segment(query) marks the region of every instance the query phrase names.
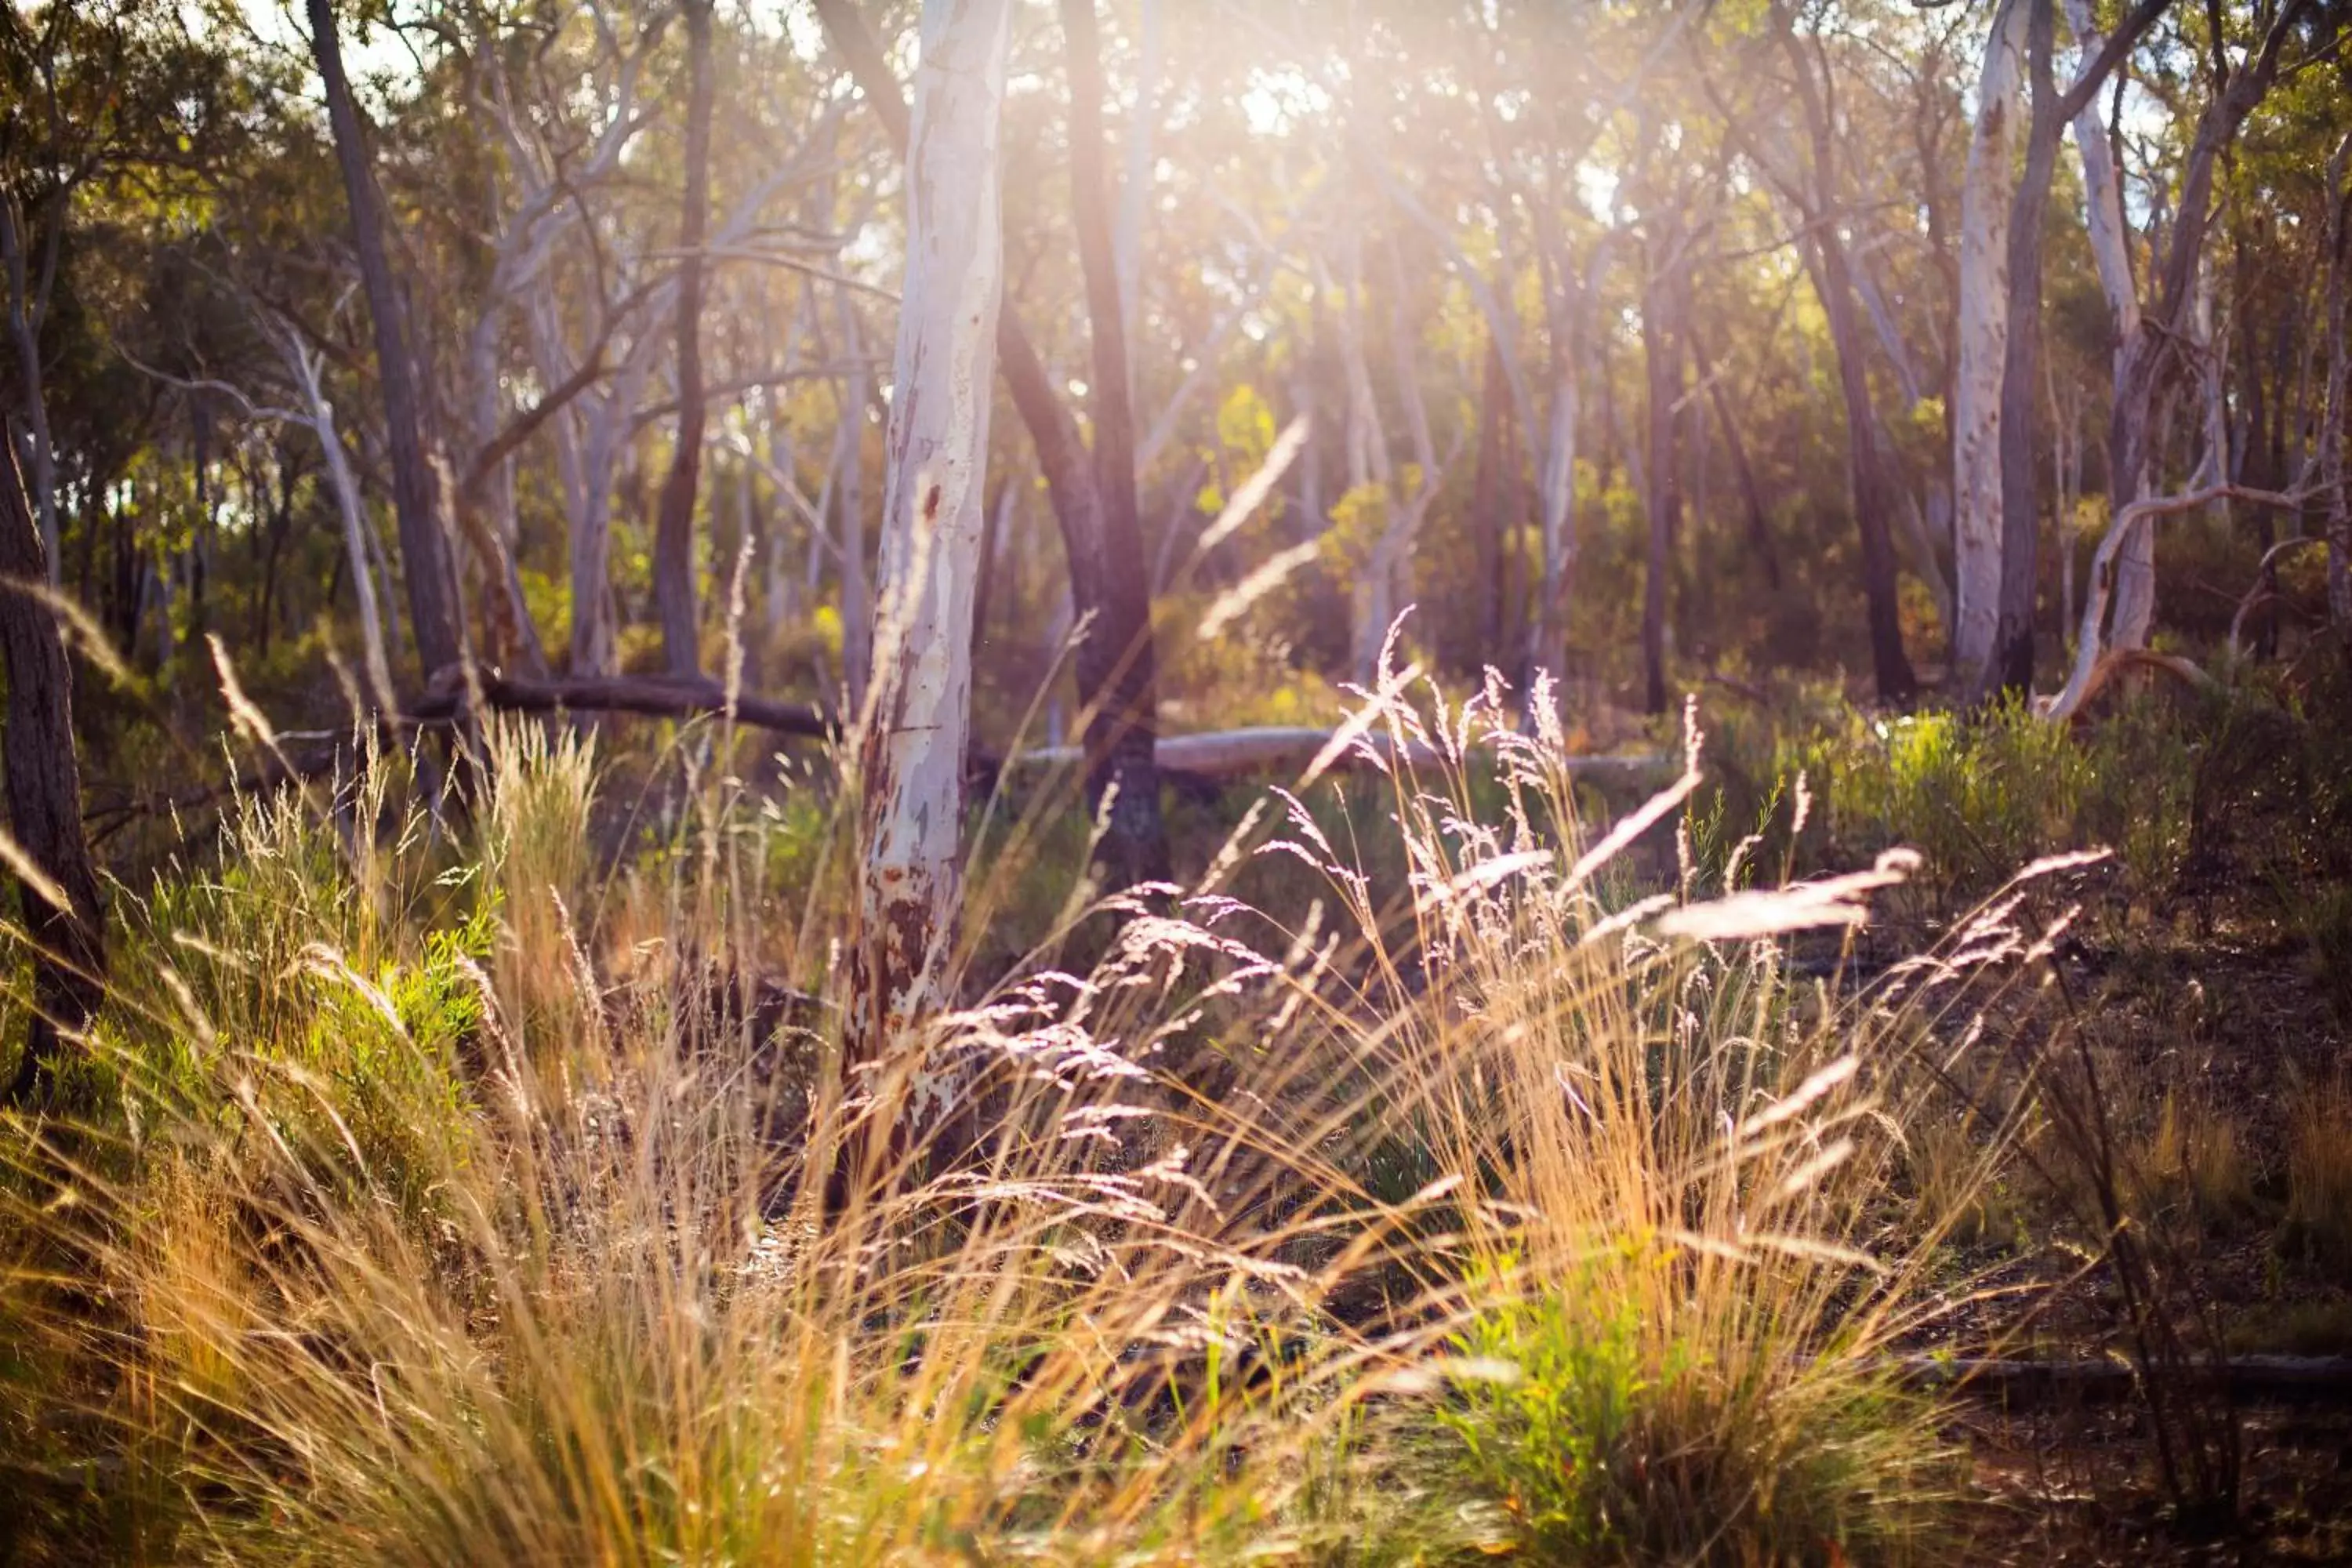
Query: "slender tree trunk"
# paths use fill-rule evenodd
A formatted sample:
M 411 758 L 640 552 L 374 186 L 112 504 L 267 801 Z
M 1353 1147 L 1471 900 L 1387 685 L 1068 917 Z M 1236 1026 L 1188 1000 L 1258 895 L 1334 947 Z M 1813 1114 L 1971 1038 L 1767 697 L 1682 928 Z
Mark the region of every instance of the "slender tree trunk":
M 839 478 L 836 494 L 845 678 L 853 711 L 864 712 L 874 668 L 874 599 L 866 559 L 863 438 L 871 385 L 861 326 L 845 290 L 838 306 L 848 368 L 844 386 L 836 461 Z
M 1503 511 L 1505 432 L 1508 413 L 1500 348 L 1490 331 L 1483 379 L 1479 437 L 1471 504 L 1474 555 L 1470 634 L 1463 645 L 1470 656 L 1454 661 L 1462 673 L 1475 676 L 1488 661 L 1486 642 L 1503 624 L 1501 563 L 1506 524 Z
M 0 658 L 8 683 L 5 733 L 0 739 L 10 831 L 18 847 L 48 884 L 47 890 L 20 877 L 20 908 L 33 950 L 34 985 L 25 1045 L 6 1096 L 9 1103 L 20 1103 L 40 1085 L 63 1040 L 86 1029 L 104 997 L 104 928 L 99 880 L 83 830 L 79 778 L 71 713 L 72 670 L 55 614 L 45 600 L 20 590 L 0 589 Z M 0 455 L 0 577 L 32 583 L 47 582 L 49 568 L 12 451 Z
M 684 0 L 689 57 L 689 97 L 686 135 L 683 206 L 678 242 L 681 256 L 677 291 L 677 347 L 678 416 L 677 441 L 659 505 L 653 561 L 654 592 L 662 631 L 666 664 L 673 676 L 699 672 L 699 611 L 695 557 L 694 521 L 706 414 L 699 347 L 704 271 L 702 256 L 709 196 L 709 152 L 712 105 L 711 44 L 713 0 Z
M 992 613 L 998 590 L 1000 558 L 1012 521 L 1019 480 L 1016 475 L 1008 475 L 999 485 L 995 502 L 987 509 L 977 565 L 972 624 L 972 659 L 976 676 L 990 647 Z
M 987 448 L 992 361 L 1003 279 L 1000 136 L 1013 0 L 925 0 L 905 186 L 908 237 L 889 430 L 881 568 L 885 623 L 877 638 L 870 718 L 861 743 L 861 882 L 851 963 L 848 1061 L 883 1066 L 884 1124 L 906 1140 L 944 1119 L 955 1093 L 951 1080 L 924 1061 L 917 1029 L 946 1001 L 961 868 L 964 760 L 970 724 L 971 622 Z M 883 1149 L 872 1141 L 857 1155 L 862 1183 L 878 1176 Z
M 257 568 L 258 587 L 248 633 L 261 657 L 268 656 L 275 628 L 272 610 L 276 600 L 278 567 L 292 518 L 292 485 L 281 449 L 277 452 L 272 466 L 276 470 L 267 522 L 261 533 Z
M 2345 495 L 2344 427 L 2347 416 L 2347 244 L 2352 196 L 2346 189 L 2347 160 L 2352 160 L 2352 136 L 2345 138 L 2327 164 L 2328 255 L 2326 318 L 2327 368 L 2320 445 L 2321 480 L 2326 489 L 2328 563 L 2327 589 L 2331 620 L 2339 630 L 2352 626 L 2352 504 Z
M 762 646 L 772 653 L 778 647 L 793 611 L 794 588 L 789 564 L 785 520 L 790 510 L 789 498 L 778 493 L 772 507 L 758 507 L 763 532 Z M 795 472 L 793 447 L 788 433 L 782 431 L 772 395 L 761 423 L 768 449 L 765 459 L 777 474 L 789 478 Z M 817 512 L 823 518 L 832 503 L 832 475 L 828 474 L 825 490 Z M 746 489 L 754 483 L 747 464 Z
M 2031 692 L 2034 662 L 2034 598 L 2038 567 L 2039 518 L 2038 414 L 2044 393 L 2041 370 L 2042 249 L 2048 196 L 2063 129 L 2053 73 L 2054 22 L 2053 0 L 2024 0 L 2030 6 L 2028 53 L 2032 94 L 2025 165 L 2008 236 L 2009 331 L 2000 389 L 2000 540 L 1997 626 L 1989 658 L 1963 671 L 1964 689 L 1979 701 L 2000 690 L 2022 696 Z
M 293 372 L 310 411 L 310 426 L 320 443 L 329 487 L 335 500 L 361 624 L 362 668 L 367 679 L 367 698 L 379 713 L 397 711 L 387 638 L 371 566 L 365 504 L 338 430 L 333 408 L 324 391 L 318 355 L 288 330 L 277 334 L 281 353 Z
M 1379 542 L 1389 528 L 1388 510 L 1397 504 L 1383 426 L 1364 349 L 1362 299 L 1365 289 L 1360 234 L 1352 223 L 1343 237 L 1344 296 L 1336 318 L 1337 341 L 1348 395 L 1344 441 L 1349 494 L 1360 508 L 1366 495 L 1377 493 L 1381 512 L 1351 589 L 1350 673 L 1360 684 L 1375 680 L 1380 650 L 1393 618 Z
M 1113 571 L 1099 584 L 1098 623 L 1087 635 L 1101 640 L 1111 660 L 1092 698 L 1098 710 L 1088 727 L 1088 805 L 1097 816 L 1107 812 L 1099 851 L 1106 880 L 1114 888 L 1168 879 L 1170 868 L 1156 764 L 1156 660 L 1138 507 L 1134 422 L 1123 298 L 1113 243 L 1110 193 L 1101 109 L 1104 92 L 1095 0 L 1061 0 L 1070 95 L 1070 137 L 1074 216 L 1087 289 L 1093 374 L 1088 393 L 1094 429 L 1094 468 L 1106 560 L 1127 563 L 1132 569 Z
M 1666 712 L 1670 698 L 1667 675 L 1667 614 L 1674 538 L 1681 505 L 1675 456 L 1675 414 L 1681 393 L 1680 360 L 1675 315 L 1676 260 L 1659 269 L 1654 259 L 1643 294 L 1643 344 L 1647 395 L 1647 548 L 1642 632 L 1646 710 L 1654 714 Z M 1653 236 L 1652 247 L 1673 249 L 1675 235 Z
M 1864 353 L 1842 247 L 1828 237 L 1817 245 L 1825 312 L 1839 363 L 1839 378 L 1846 413 L 1851 487 L 1861 548 L 1863 584 L 1876 689 L 1883 701 L 1907 703 L 1917 686 L 1902 641 L 1894 549 L 1889 524 L 1892 501 L 1875 437 Z
M 1392 232 L 1386 236 L 1387 338 L 1391 352 L 1392 379 L 1406 418 L 1416 469 L 1411 492 L 1405 494 L 1391 478 L 1388 487 L 1393 498 L 1388 509 L 1385 526 L 1375 551 L 1374 574 L 1391 607 L 1380 630 L 1381 641 L 1384 646 L 1400 589 L 1408 602 L 1413 595 L 1412 567 L 1418 534 L 1440 479 L 1440 467 L 1420 382 L 1415 335 L 1406 311 L 1406 284 L 1401 256 Z M 1377 679 L 1378 647 L 1374 647 L 1366 679 Z
M 29 275 L 25 247 L 27 237 L 23 214 L 11 196 L 0 194 L 0 268 L 5 268 L 9 322 L 18 371 L 20 397 L 24 406 L 26 453 L 32 464 L 31 495 L 52 588 L 58 585 L 61 557 L 54 441 L 47 414 L 39 342 L 50 286 L 56 274 L 64 226 L 66 193 L 60 189 L 49 197 L 50 216 L 44 240 L 41 274 L 37 281 Z
M 1895 554 L 1889 520 L 1895 506 L 1876 438 L 1877 421 L 1872 403 L 1864 336 L 1857 314 L 1851 263 L 1836 221 L 1841 208 L 1836 136 L 1811 62 L 1783 13 L 1780 13 L 1779 41 L 1793 69 L 1811 150 L 1813 193 L 1804 205 L 1812 225 L 1804 248 L 1837 358 L 1848 436 L 1851 489 L 1860 542 L 1863 583 L 1876 691 L 1883 701 L 1908 703 L 1917 685 L 1902 641 Z
M 2117 355 L 2138 327 L 2137 286 L 2133 277 L 2129 240 L 2113 148 L 2099 112 L 2096 93 L 2088 99 L 2071 122 L 2084 182 L 2086 229 L 2096 270 L 2118 329 Z M 2079 51 L 2084 57 L 2098 55 L 2106 41 L 2097 26 L 2091 0 L 2065 0 L 2066 15 Z
M 598 400 L 582 398 L 574 404 L 585 430 L 572 465 L 578 476 L 569 548 L 572 621 L 570 643 L 570 673 L 578 676 L 611 674 L 616 664 L 616 632 L 613 589 L 609 572 L 614 498 L 622 482 L 634 492 L 637 486 L 618 477 L 628 443 L 628 425 L 652 369 L 654 337 L 649 333 L 635 342 L 614 374 L 613 392 Z
M 1530 637 L 1522 680 L 1531 684 L 1538 672 L 1561 673 L 1566 658 L 1570 558 L 1574 551 L 1573 504 L 1577 435 L 1580 414 L 1580 380 L 1573 344 L 1554 345 L 1553 384 L 1538 484 L 1539 491 L 1538 572 L 1534 592 L 1537 603 L 1524 619 Z
M 1963 687 L 1981 680 L 1994 656 L 2000 607 L 2002 549 L 2004 373 L 2011 328 L 2013 247 L 2010 237 L 2017 204 L 2012 199 L 2012 130 L 2019 105 L 2030 20 L 2038 0 L 2000 0 L 1987 45 L 1962 196 L 1956 365 L 1952 383 L 1956 612 L 1951 657 L 1953 672 Z
M 1160 0 L 1139 0 L 1139 52 L 1136 109 L 1128 129 L 1126 176 L 1120 193 L 1112 247 L 1119 289 L 1123 340 L 1131 349 L 1139 335 L 1142 247 L 1155 166 L 1153 143 L 1162 49 L 1162 18 Z M 1131 407 L 1138 393 L 1132 380 L 1134 368 L 1130 353 L 1129 396 Z
M 486 619 L 492 630 L 497 656 L 525 676 L 543 678 L 548 669 L 544 646 L 525 598 L 516 556 L 520 542 L 513 459 L 504 457 L 479 480 L 476 494 L 454 498 L 484 583 Z M 498 326 L 505 312 L 499 309 L 478 323 L 467 348 L 478 440 L 486 443 L 497 438 L 502 421 Z
M 360 116 L 344 70 L 331 0 L 306 0 L 314 51 L 326 96 L 333 141 L 349 205 L 354 247 L 372 323 L 385 410 L 392 484 L 414 633 L 422 664 L 427 675 L 458 662 L 460 650 L 454 577 L 421 433 L 421 412 L 400 301 L 384 241 L 382 217 Z
M 2117 517 L 2149 481 L 2156 441 L 2162 432 L 2158 414 L 2179 363 L 2179 350 L 2212 205 L 2217 163 L 2274 79 L 2284 45 L 2312 8 L 2312 0 L 2284 0 L 2261 42 L 2209 101 L 2197 121 L 2159 276 L 2155 308 L 2141 313 L 2119 352 L 2108 438 L 2111 500 Z M 2147 647 L 2156 603 L 2153 519 L 2142 517 L 2117 548 L 2110 646 L 2126 650 Z
M 1685 322 L 1685 338 L 1693 355 L 1695 373 L 1706 386 L 1717 426 L 1732 459 L 1735 479 L 1740 491 L 1749 544 L 1769 587 L 1777 594 L 1783 586 L 1783 574 L 1778 551 L 1770 531 L 1768 510 L 1738 421 L 1732 410 L 1720 376 L 1694 323 Z

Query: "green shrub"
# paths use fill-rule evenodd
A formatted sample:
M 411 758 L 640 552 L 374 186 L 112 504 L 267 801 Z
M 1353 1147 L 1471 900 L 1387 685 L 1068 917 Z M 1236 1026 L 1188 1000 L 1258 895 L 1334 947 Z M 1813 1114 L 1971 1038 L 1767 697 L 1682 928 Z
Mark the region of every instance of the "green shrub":
M 1802 1374 L 1776 1376 L 1745 1354 L 1727 1359 L 1692 1323 L 1645 1320 L 1660 1290 L 1638 1276 L 1686 1274 L 1668 1248 L 1628 1241 L 1557 1279 L 1496 1279 L 1504 1299 L 1481 1310 L 1454 1339 L 1454 1398 L 1439 1411 L 1458 1485 L 1495 1501 L 1513 1524 L 1512 1539 L 1534 1563 L 1797 1563 L 1855 1555 L 1877 1561 L 1905 1553 L 1923 1526 L 1916 1501 L 1937 1456 L 1916 1408 L 1889 1380 L 1835 1374 L 1816 1386 Z

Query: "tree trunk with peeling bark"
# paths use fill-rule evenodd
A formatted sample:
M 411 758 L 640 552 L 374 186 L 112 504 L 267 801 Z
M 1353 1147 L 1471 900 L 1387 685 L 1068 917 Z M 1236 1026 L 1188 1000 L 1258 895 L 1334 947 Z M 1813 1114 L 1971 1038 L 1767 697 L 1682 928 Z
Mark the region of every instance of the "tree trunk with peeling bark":
M 8 684 L 5 732 L 0 738 L 10 833 L 46 886 L 20 874 L 21 912 L 33 951 L 34 985 L 26 1041 L 5 1098 L 17 1104 L 39 1086 L 65 1037 L 86 1029 L 104 996 L 105 956 L 100 886 L 83 828 L 79 779 L 71 716 L 71 668 L 56 614 L 46 600 L 20 587 L 0 587 L 0 658 Z M 0 452 L 0 577 L 35 585 L 49 581 L 47 554 L 12 453 Z
M 2053 62 L 2055 23 L 2053 0 L 2011 0 L 2023 9 L 2031 104 L 2022 174 L 2015 187 L 2007 225 L 2003 342 L 1993 431 L 1999 455 L 1993 476 L 1997 503 L 1992 521 L 1994 600 L 1990 644 L 1955 657 L 1955 673 L 1970 701 L 1985 701 L 2000 692 L 2030 693 L 2034 667 L 2034 609 L 2039 547 L 2038 418 L 2046 390 L 2042 368 L 2042 260 L 2048 195 L 2054 176 L 2058 146 L 2066 121 L 2091 101 L 2121 53 L 2128 50 L 2161 9 L 2162 0 L 2145 0 L 2123 19 L 2113 43 L 2085 27 L 2079 38 L 2083 65 L 2063 96 L 2055 82 Z M 1985 563 L 1979 553 L 1970 563 L 1980 582 Z M 1981 481 L 1981 471 L 1955 476 Z M 1983 631 L 1980 622 L 1971 624 L 1972 637 Z
M 410 359 L 404 318 L 383 237 L 383 218 L 358 110 L 343 67 L 331 0 L 307 0 L 313 47 L 327 101 L 332 140 L 345 190 L 362 286 L 368 305 L 384 405 L 392 484 L 413 631 L 425 671 L 429 672 L 458 660 L 460 642 L 455 583 L 432 473 L 426 458 L 414 362 Z
M 1132 698 L 1122 703 L 1109 687 L 1127 649 L 1142 647 L 1150 637 L 1146 563 L 1139 549 L 1125 555 L 1108 543 L 1094 466 L 1075 417 L 1055 390 L 1041 359 L 1017 318 L 1008 310 L 999 319 L 996 350 L 1007 390 L 1033 443 L 1068 563 L 1072 604 L 1076 613 L 1090 616 L 1090 632 L 1071 658 L 1078 700 L 1098 728 L 1114 713 L 1136 710 Z M 814 0 L 818 18 L 892 141 L 904 151 L 908 136 L 908 110 L 877 41 L 851 0 Z M 1145 776 L 1151 757 L 1139 743 L 1117 750 L 1094 734 L 1090 754 L 1101 760 L 1088 770 L 1086 793 L 1092 807 L 1118 778 L 1122 795 L 1158 801 L 1157 773 Z M 1121 622 L 1116 606 L 1140 603 L 1147 612 L 1139 622 Z M 1165 858 L 1164 842 L 1148 852 Z
M 688 37 L 689 99 L 686 131 L 677 322 L 677 432 L 671 464 L 661 496 L 653 557 L 654 594 L 662 630 L 665 661 L 673 677 L 699 672 L 699 608 L 696 577 L 693 526 L 706 415 L 700 349 L 704 246 L 709 194 L 709 156 L 712 91 L 710 62 L 713 0 L 685 0 L 684 14 Z
M 847 1060 L 877 1069 L 877 1121 L 903 1148 L 952 1108 L 953 1084 L 924 1059 L 921 1026 L 946 1001 L 960 882 L 965 747 L 970 725 L 971 628 L 1003 267 L 1000 136 L 1013 0 L 925 0 L 906 176 L 908 242 L 890 415 L 881 563 L 882 613 L 861 755 L 860 887 L 851 957 Z M 851 1157 L 861 1186 L 880 1175 L 887 1148 L 871 1137 Z

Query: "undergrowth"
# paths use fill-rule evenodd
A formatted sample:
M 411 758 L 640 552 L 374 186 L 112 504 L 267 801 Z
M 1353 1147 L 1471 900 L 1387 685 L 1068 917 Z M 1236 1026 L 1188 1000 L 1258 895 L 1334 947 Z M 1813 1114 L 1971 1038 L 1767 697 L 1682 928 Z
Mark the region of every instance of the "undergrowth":
M 1372 760 L 1344 798 L 1274 793 L 1184 889 L 1105 901 L 1073 885 L 1032 952 L 989 953 L 992 913 L 1020 893 L 978 875 L 964 921 L 971 1000 L 864 1069 L 840 1061 L 829 829 L 711 762 L 731 737 L 677 748 L 684 791 L 660 856 L 605 868 L 586 848 L 603 766 L 593 745 L 524 724 L 487 735 L 471 825 L 412 805 L 404 757 L 371 754 L 340 784 L 240 803 L 216 855 L 190 851 L 123 910 L 128 946 L 106 1014 L 53 1101 L 5 1127 L 5 1525 L 24 1561 L 334 1563 L 1444 1562 L 1503 1552 L 1546 1563 L 1897 1561 L 1933 1553 L 1958 1480 L 1932 1403 L 1891 1370 L 1966 1293 L 1934 1259 L 1982 1176 L 1948 1173 L 1948 1207 L 1891 1204 L 1953 1047 L 1938 1021 L 2047 952 L 2013 896 L 1865 990 L 1826 978 L 1798 952 L 1835 952 L 1915 860 L 1782 887 L 1748 838 L 1645 890 L 1626 858 L 1684 818 L 1700 768 L 1599 834 L 1581 820 L 1558 731 L 1525 734 L 1499 689 L 1457 708 L 1393 685 L 1358 717 L 1363 733 L 1429 746 L 1436 763 L 1389 774 Z M 955 1160 L 914 1139 L 828 1207 L 822 1176 L 866 1125 L 906 1115 L 906 1079 L 926 1061 L 960 1084 Z M 982 860 L 1013 867 L 1043 819 L 994 817 Z M 1279 865 L 1297 916 L 1264 914 L 1233 889 Z M 1369 869 L 1351 847 L 1378 825 L 1396 863 Z

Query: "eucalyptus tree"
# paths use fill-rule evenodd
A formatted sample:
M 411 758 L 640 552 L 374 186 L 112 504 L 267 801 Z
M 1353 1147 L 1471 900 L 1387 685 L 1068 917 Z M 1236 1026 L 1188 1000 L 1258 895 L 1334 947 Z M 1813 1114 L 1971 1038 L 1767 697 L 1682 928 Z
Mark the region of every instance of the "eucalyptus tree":
M 850 1060 L 880 1067 L 905 1107 L 886 1119 L 895 1131 L 933 1123 L 950 1110 L 954 1084 L 925 1059 L 919 1030 L 950 996 L 950 963 L 961 881 L 966 745 L 970 729 L 971 634 L 1003 262 L 1000 142 L 1013 0 L 926 0 L 907 146 L 907 243 L 887 446 L 874 680 L 860 744 L 860 888 L 851 957 Z M 877 1143 L 860 1152 L 870 1175 L 887 1146 Z
M 701 350 L 705 237 L 709 200 L 709 145 L 712 108 L 712 0 L 684 0 L 682 8 L 688 39 L 688 83 L 677 298 L 676 366 L 678 414 L 671 466 L 662 491 L 653 553 L 654 595 L 660 621 L 666 662 L 673 676 L 699 674 L 698 607 L 693 527 L 707 415 Z
M 1034 447 L 1067 561 L 1073 605 L 1087 626 L 1072 662 L 1079 700 L 1088 717 L 1086 743 L 1087 802 L 1095 811 L 1116 791 L 1104 844 L 1108 868 L 1155 868 L 1167 863 L 1156 759 L 1157 694 L 1150 678 L 1156 665 L 1144 556 L 1112 537 L 1097 467 L 1072 411 L 1055 389 L 1045 362 L 1015 309 L 995 315 L 996 357 L 1015 408 Z M 895 145 L 911 149 L 909 112 L 877 40 L 849 0 L 816 0 L 815 10 L 872 112 L 880 119 Z
M 457 593 L 441 510 L 447 502 L 427 458 L 423 409 L 402 292 L 393 270 L 367 134 L 343 63 L 331 0 L 307 0 L 307 16 L 348 205 L 352 239 L 373 331 L 388 447 L 392 488 L 413 632 L 426 677 L 458 664 L 462 644 Z
M 1835 355 L 1846 431 L 1849 487 L 1857 533 L 1867 628 L 1876 689 L 1884 701 L 1908 702 L 1917 683 L 1903 641 L 1891 521 L 1899 501 L 1891 484 L 1870 384 L 1869 353 L 1847 235 L 1848 204 L 1847 151 L 1837 132 L 1832 99 L 1836 84 L 1834 58 L 1820 31 L 1786 4 L 1775 3 L 1764 21 L 1762 37 L 1745 41 L 1738 58 L 1760 79 L 1783 86 L 1787 96 L 1777 103 L 1738 105 L 1708 77 L 1706 85 L 1737 145 L 1801 220 L 1796 242 L 1822 308 Z M 1786 72 L 1767 74 L 1775 57 Z
M 2113 514 L 2120 520 L 2134 502 L 2149 494 L 2165 407 L 2182 372 L 2197 279 L 2215 211 L 2217 183 L 2243 127 L 2283 71 L 2299 71 L 2332 55 L 2342 23 L 2335 9 L 2309 0 L 2255 0 L 2235 36 L 2219 7 L 2208 8 L 2201 57 L 2210 68 L 2205 100 L 2191 124 L 2168 204 L 2169 221 L 2146 268 L 2146 302 L 2105 274 L 2118 346 L 2107 436 L 2108 497 Z M 2145 512 L 2130 524 L 2112 563 L 2113 626 L 2088 629 L 2084 644 L 2137 649 L 2147 646 L 2155 610 L 2154 512 Z M 2093 206 L 2091 222 L 2128 222 L 2120 207 Z M 2111 236 L 2096 242 L 2101 247 L 2125 247 Z
M 0 668 L 9 686 L 4 721 L 0 719 L 0 759 L 25 931 L 31 940 L 34 982 L 24 1047 L 5 1093 L 6 1103 L 20 1103 L 39 1086 L 63 1042 L 87 1028 L 105 995 L 105 931 L 100 884 L 83 826 L 79 773 L 72 716 L 72 672 L 53 599 L 38 586 L 53 575 L 12 454 L 0 451 Z

